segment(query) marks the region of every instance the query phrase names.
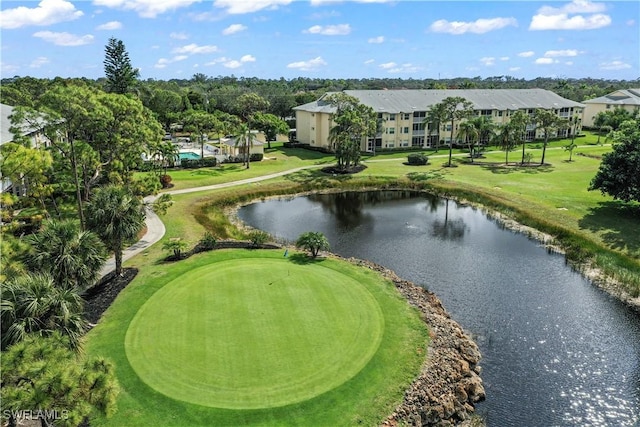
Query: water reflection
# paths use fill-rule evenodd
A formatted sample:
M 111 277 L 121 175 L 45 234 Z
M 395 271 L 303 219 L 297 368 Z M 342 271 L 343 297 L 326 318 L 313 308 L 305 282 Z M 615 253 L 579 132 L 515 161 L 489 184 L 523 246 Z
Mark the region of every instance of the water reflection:
M 400 276 L 426 286 L 437 294 L 456 320 L 476 336 L 483 355 L 482 367 L 488 400 L 477 407 L 491 426 L 634 426 L 640 421 L 640 316 L 596 288 L 566 266 L 562 255 L 547 253 L 545 248 L 521 235 L 503 229 L 494 221 L 475 209 L 430 196 L 413 193 L 383 192 L 318 195 L 257 203 L 241 209 L 239 216 L 249 224 L 292 242 L 304 231 L 321 231 L 326 235 L 334 251 L 341 255 L 367 259 L 395 270 Z

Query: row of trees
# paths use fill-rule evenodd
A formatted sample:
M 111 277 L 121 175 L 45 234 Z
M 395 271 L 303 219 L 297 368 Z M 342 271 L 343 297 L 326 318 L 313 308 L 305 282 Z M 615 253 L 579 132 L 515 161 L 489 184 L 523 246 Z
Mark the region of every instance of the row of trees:
M 114 411 L 118 386 L 111 363 L 101 358 L 89 358 L 81 352 L 82 338 L 89 326 L 85 316 L 84 291 L 96 284 L 109 252 L 115 255 L 115 275 L 122 275 L 122 252 L 125 245 L 136 237 L 144 226 L 145 212 L 142 196 L 157 187 L 133 178 L 133 171 L 141 162 L 143 153 L 149 152 L 161 141 L 162 128 L 153 115 L 137 98 L 126 94 L 127 86 L 114 81 L 109 93 L 80 82 L 51 86 L 30 106 L 17 106 L 12 117 L 13 142 L 2 144 L 0 162 L 4 176 L 10 178 L 16 188 L 16 195 L 2 192 L 3 219 L 0 261 L 3 266 L 0 282 L 1 301 L 0 309 L 3 419 L 15 426 L 21 418 L 35 416 L 45 425 L 78 425 L 95 411 L 107 415 Z M 19 218 L 13 217 L 11 210 L 33 211 L 38 206 L 31 229 L 18 228 Z M 43 133 L 47 143 L 32 140 L 34 131 Z M 166 208 L 170 202 L 166 197 L 157 206 Z M 36 216 L 48 218 L 41 223 L 34 220 Z

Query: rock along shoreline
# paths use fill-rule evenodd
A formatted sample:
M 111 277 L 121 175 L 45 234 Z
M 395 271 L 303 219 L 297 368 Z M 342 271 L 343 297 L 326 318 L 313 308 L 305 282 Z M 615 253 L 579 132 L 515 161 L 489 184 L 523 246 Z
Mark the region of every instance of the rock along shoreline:
M 472 425 L 475 410 L 474 404 L 485 399 L 485 392 L 480 375 L 481 369 L 479 365 L 481 355 L 477 345 L 450 316 L 436 295 L 422 287 L 400 278 L 392 270 L 368 261 L 352 258 L 347 259 L 339 257 L 355 265 L 374 270 L 393 283 L 409 304 L 418 309 L 423 320 L 429 327 L 430 339 L 425 360 L 419 375 L 405 392 L 403 401 L 381 425 L 386 426 L 408 425 L 415 426 L 434 426 L 443 427 L 457 425 Z

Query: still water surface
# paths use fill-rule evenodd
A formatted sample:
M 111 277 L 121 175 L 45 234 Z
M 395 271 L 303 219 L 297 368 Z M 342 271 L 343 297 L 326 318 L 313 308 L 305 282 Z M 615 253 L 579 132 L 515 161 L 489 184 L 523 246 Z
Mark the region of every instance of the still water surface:
M 266 201 L 243 207 L 238 216 L 248 224 L 292 242 L 304 231 L 320 231 L 326 235 L 334 252 L 343 256 L 367 259 L 394 270 L 399 276 L 426 287 L 438 295 L 452 315 L 477 341 L 483 354 L 481 365 L 488 400 L 477 405 L 478 412 L 486 417 L 489 426 L 640 426 L 640 316 L 590 283 L 566 266 L 562 255 L 548 253 L 546 249 L 523 235 L 506 230 L 478 210 L 424 194 L 388 191 L 381 192 L 325 194 Z

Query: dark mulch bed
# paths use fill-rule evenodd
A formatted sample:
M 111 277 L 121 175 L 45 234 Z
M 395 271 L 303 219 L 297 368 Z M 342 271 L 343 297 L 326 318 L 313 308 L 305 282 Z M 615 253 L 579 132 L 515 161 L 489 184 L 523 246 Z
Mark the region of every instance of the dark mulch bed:
M 339 175 L 354 174 L 364 170 L 368 167 L 364 164 L 360 164 L 356 166 L 348 169 L 342 169 L 335 166 L 330 166 L 322 168 L 321 171 L 324 173 L 335 175 Z
M 112 303 L 120 292 L 123 289 L 135 278 L 138 273 L 138 269 L 134 268 L 124 268 L 121 276 L 116 276 L 114 272 L 108 274 L 96 285 L 84 292 L 83 297 L 85 300 L 85 317 L 87 321 L 93 324 L 97 323 L 101 316 Z

